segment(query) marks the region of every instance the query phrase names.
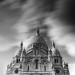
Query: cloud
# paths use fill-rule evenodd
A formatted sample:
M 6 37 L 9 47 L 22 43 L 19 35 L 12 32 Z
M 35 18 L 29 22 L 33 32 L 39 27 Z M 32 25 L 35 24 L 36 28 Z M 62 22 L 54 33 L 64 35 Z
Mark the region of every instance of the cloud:
M 27 40 L 34 32 L 38 25 L 42 30 L 43 26 L 47 26 L 47 29 L 46 28 L 43 30 L 47 30 L 48 34 L 49 36 L 48 38 L 47 33 L 45 33 L 48 39 L 50 38 L 51 41 L 51 39 L 53 40 L 59 45 L 64 45 L 69 53 L 70 55 L 74 56 L 74 47 L 73 45 L 75 44 L 74 41 L 75 40 L 74 37 L 74 29 L 73 25 L 74 21 L 73 23 L 74 16 L 70 16 L 70 12 L 68 12 L 70 9 L 67 9 L 69 5 L 69 4 L 66 3 L 70 2 L 68 3 L 72 2 L 71 3 L 73 2 L 69 0 L 64 1 L 66 0 L 61 1 L 63 0 L 58 1 L 60 0 L 27 0 L 24 4 L 23 3 L 21 9 L 22 7 L 23 11 L 21 10 L 13 10 L 14 8 L 15 7 L 16 7 L 14 2 L 16 1 L 13 0 L 9 1 L 9 0 L 5 2 L 5 5 L 7 5 L 7 7 L 3 9 L 1 9 L 2 11 L 1 10 L 1 15 L 5 15 L 4 16 L 0 16 L 4 19 L 1 22 L 2 25 L 4 25 L 3 30 L 1 26 L 1 29 L 5 32 L 0 33 L 6 36 L 2 36 L 5 37 L 5 41 L 9 46 L 12 43 L 11 40 L 13 41 L 13 40 L 18 42 L 22 40 Z M 49 19 L 47 18 L 51 18 L 47 21 L 49 23 L 45 23 L 45 19 Z M 18 4 L 19 6 L 20 2 L 20 0 L 16 5 Z M 10 4 L 10 8 L 9 9 L 8 4 Z M 11 28 L 9 28 L 9 25 L 11 25 Z M 54 16 L 54 18 L 52 18 L 50 17 Z M 72 10 L 71 15 L 73 11 L 74 10 Z M 6 14 L 6 15 L 3 14 L 7 13 Z M 40 24 L 40 25 L 37 24 L 41 23 Z M 0 46 L 3 47 L 3 46 L 4 45 Z M 7 48 L 9 47 L 7 46 L 6 46 Z M 11 6 L 15 6 L 14 7 L 13 7 Z M 71 17 L 71 22 L 70 20 Z M 9 43 L 8 41 L 9 38 Z M 66 14 L 68 13 L 68 15 Z M 69 19 L 68 17 L 69 15 Z M 6 27 L 5 25 L 6 23 Z M 7 25 L 8 23 L 8 27 Z M 72 52 L 71 50 L 72 48 Z M 72 7 L 73 9 L 73 6 Z
M 30 29 L 22 23 L 23 24 L 19 23 L 21 24 L 17 23 L 17 25 L 15 25 L 14 24 L 13 29 L 15 29 L 17 33 L 17 37 L 16 35 L 15 37 L 18 42 L 17 44 L 20 45 L 18 44 L 22 41 L 26 43 L 28 43 L 25 41 L 27 41 L 30 35 L 28 30 Z M 25 44 L 24 43 L 24 45 L 25 45 Z
M 74 10 L 75 4 L 74 6 L 75 2 L 74 0 L 65 0 L 67 1 L 64 0 L 62 1 L 61 1 L 58 3 L 57 10 L 53 13 L 52 14 L 49 18 L 47 18 L 46 22 L 45 20 L 46 23 L 49 27 L 50 28 L 48 34 L 50 38 L 51 36 L 51 39 L 55 41 L 57 44 L 58 45 L 60 45 L 65 46 L 65 50 L 67 50 L 67 51 L 70 55 L 75 57 L 75 15 Z
M 43 26 L 43 21 L 45 17 L 48 13 L 48 12 L 52 12 L 55 8 L 55 4 L 57 0 L 56 1 L 54 0 L 27 0 L 27 2 L 23 7 L 23 8 L 25 11 L 23 15 L 23 18 L 22 16 L 16 25 L 14 25 L 14 27 L 18 32 L 19 33 L 23 33 L 25 36 L 24 31 L 25 33 L 29 32 L 30 34 L 29 30 L 30 32 L 32 28 L 32 31 L 34 28 L 35 30 L 37 26 Z M 40 7 L 40 8 L 39 9 L 39 7 Z
M 65 0 L 67 1 L 63 0 L 64 1 L 60 0 L 57 6 L 57 13 L 55 14 L 57 19 L 58 17 L 59 19 L 59 20 L 67 24 L 69 24 L 67 25 L 72 27 L 73 26 L 74 26 L 75 22 L 75 8 L 74 10 L 75 6 L 75 1 L 73 0 Z M 71 26 L 71 25 L 72 25 L 72 26 Z
M 26 2 L 28 3 L 24 5 L 23 8 L 24 10 L 25 8 L 25 11 L 22 18 L 18 21 L 21 21 L 15 25 L 15 29 L 17 30 L 18 34 L 17 40 L 18 39 L 27 39 L 27 38 L 30 34 L 32 32 L 28 32 L 32 29 L 33 27 L 33 29 L 37 27 L 40 22 L 40 25 L 39 26 L 47 25 L 48 27 L 48 31 L 49 29 L 48 34 L 51 41 L 51 39 L 53 40 L 59 45 L 65 46 L 66 48 L 64 49 L 68 51 L 67 52 L 72 56 L 75 56 L 75 52 L 74 48 L 75 50 L 74 46 L 75 42 L 74 39 L 75 41 L 74 37 L 75 39 L 74 33 L 75 35 L 74 24 L 74 11 L 73 13 L 74 9 L 74 1 L 72 0 L 65 0 L 67 1 L 63 0 L 64 1 L 60 0 L 61 1 L 57 0 L 56 1 L 54 0 L 39 0 L 41 1 L 35 0 L 33 0 L 29 1 L 29 0 Z M 48 19 L 48 21 L 47 22 L 44 20 Z M 26 38 L 23 37 L 25 36 Z M 73 4 L 70 4 L 71 3 Z M 69 9 L 70 8 L 72 9 Z
M 16 30 L 11 27 L 14 26 L 20 18 L 22 15 L 23 11 L 18 9 L 14 10 L 10 8 L 9 7 L 7 4 L 5 8 L 2 4 L 2 7 L 0 2 L 0 51 L 6 51 L 11 49 L 9 48 L 11 48 L 16 45 L 16 44 L 18 41 L 16 38 L 17 34 Z M 14 0 L 12 0 L 12 1 L 13 1 Z
M 47 23 L 50 28 L 49 32 L 48 33 L 49 37 L 51 37 L 51 39 L 55 41 L 57 45 L 63 46 L 67 47 L 64 49 L 68 51 L 67 52 L 72 56 L 75 56 L 75 46 L 74 48 L 75 42 L 75 35 L 73 33 L 75 32 L 71 32 L 71 28 L 67 25 L 66 24 L 61 22 L 57 19 L 53 19 L 49 18 L 46 23 L 46 25 Z
M 21 8 L 23 4 L 25 4 L 27 0 L 0 0 L 0 6 L 11 9 L 15 10 L 13 9 L 20 9 Z
M 22 5 L 22 9 L 24 10 L 22 15 L 18 21 L 17 23 L 12 26 L 12 29 L 14 29 L 16 33 L 14 37 L 15 40 L 20 41 L 25 39 L 26 40 L 31 36 L 32 32 L 29 32 L 32 30 L 34 32 L 33 28 L 34 29 L 36 29 L 37 26 L 42 27 L 45 25 L 48 27 L 46 28 L 50 31 L 47 31 L 49 36 L 50 37 L 46 36 L 49 38 L 53 40 L 59 45 L 63 45 L 65 46 L 67 50 L 70 55 L 75 56 L 74 47 L 75 41 L 74 43 L 75 38 L 74 40 L 75 36 L 74 35 L 75 33 L 74 26 L 73 22 L 74 16 L 73 10 L 72 10 L 75 7 L 70 5 L 72 5 L 74 4 L 69 5 L 71 4 L 67 4 L 70 3 L 74 3 L 73 0 L 65 0 L 67 1 L 63 0 L 64 1 L 60 0 L 61 1 L 57 0 L 39 0 L 41 1 L 37 0 L 27 0 L 25 4 Z M 12 4 L 10 5 L 14 4 L 14 1 L 11 0 L 12 1 L 8 2 L 10 1 L 6 2 Z M 46 21 L 44 20 L 49 18 L 49 16 L 50 18 L 47 22 L 49 23 L 45 23 Z M 72 9 L 69 9 L 69 7 L 73 8 Z M 71 10 L 73 11 L 72 12 L 68 12 Z M 55 17 L 51 18 L 53 16 Z M 40 24 L 40 25 L 37 24 L 41 23 Z
M 17 42 L 14 42 L 7 39 L 3 37 L 0 37 L 0 51 L 6 51 L 12 49 L 10 48 L 14 46 L 17 45 Z

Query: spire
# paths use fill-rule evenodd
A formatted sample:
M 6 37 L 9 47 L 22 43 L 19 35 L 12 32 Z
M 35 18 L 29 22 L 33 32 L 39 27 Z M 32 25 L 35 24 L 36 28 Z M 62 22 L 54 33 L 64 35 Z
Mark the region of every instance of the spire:
M 22 40 L 20 45 L 23 46 L 23 42 Z
M 22 50 L 23 46 L 23 41 L 22 40 L 20 45 Z
M 55 48 L 55 44 L 53 40 L 52 45 L 52 47 Z
M 24 53 L 25 55 L 26 53 L 25 47 L 23 51 Z
M 25 60 L 26 52 L 25 47 L 22 51 L 21 56 L 21 61 L 24 61 Z
M 25 57 L 26 53 L 25 47 L 22 51 L 21 56 L 21 57 Z
M 40 31 L 39 30 L 39 26 L 37 29 L 37 35 L 41 34 L 39 33 Z

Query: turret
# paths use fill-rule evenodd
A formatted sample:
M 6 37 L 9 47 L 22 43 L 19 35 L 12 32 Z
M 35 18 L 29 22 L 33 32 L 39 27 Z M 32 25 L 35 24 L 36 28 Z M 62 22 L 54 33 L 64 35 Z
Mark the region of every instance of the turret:
M 16 55 L 17 57 L 21 57 L 21 55 L 23 48 L 23 42 L 21 42 L 20 47 L 20 48 L 21 49 L 17 50 Z
M 53 50 L 49 49 L 48 54 L 48 59 L 50 62 L 52 55 L 52 51 Z
M 22 49 L 21 57 L 21 61 L 25 61 L 26 52 L 25 47 L 23 51 Z
M 20 47 L 20 49 L 16 51 L 15 56 L 14 55 L 13 59 L 14 65 L 16 63 L 20 63 L 21 54 L 23 49 L 23 42 L 21 42 Z
M 23 42 L 21 40 L 20 48 L 23 49 Z
M 64 63 L 64 73 L 69 75 L 69 72 L 68 63 Z
M 62 58 L 59 51 L 58 52 L 58 48 L 57 50 L 54 42 L 52 42 L 52 50 L 51 48 L 52 52 L 52 67 L 55 71 L 56 74 L 61 74 L 63 66 L 62 65 Z
M 7 71 L 10 71 L 11 67 L 12 67 L 11 64 L 8 64 L 7 67 Z

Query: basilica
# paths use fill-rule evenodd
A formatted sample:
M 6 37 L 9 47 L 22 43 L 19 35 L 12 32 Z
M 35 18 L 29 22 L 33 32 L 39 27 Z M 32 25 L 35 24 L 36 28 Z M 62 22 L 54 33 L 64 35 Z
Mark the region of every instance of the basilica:
M 37 33 L 32 37 L 29 39 L 29 43 L 27 47 L 28 48 L 24 48 L 23 42 L 21 42 L 20 47 L 16 54 L 13 58 L 10 64 L 7 65 L 6 75 L 70 75 L 69 72 L 68 63 L 63 62 L 62 56 L 61 55 L 59 51 L 56 47 L 54 42 L 52 42 L 52 47 L 50 48 L 48 48 L 47 44 L 43 37 L 41 35 L 39 29 L 37 29 Z

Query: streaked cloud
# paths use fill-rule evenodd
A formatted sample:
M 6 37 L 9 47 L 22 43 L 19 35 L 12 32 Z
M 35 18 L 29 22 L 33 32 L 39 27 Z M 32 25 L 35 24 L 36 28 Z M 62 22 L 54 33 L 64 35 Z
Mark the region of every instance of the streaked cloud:
M 51 28 L 48 33 L 49 36 L 53 38 L 50 39 L 55 40 L 55 42 L 59 45 L 65 46 L 66 48 L 64 49 L 68 51 L 67 52 L 72 56 L 75 56 L 75 46 L 74 48 L 75 42 L 75 36 L 74 36 L 72 31 L 71 33 L 71 30 L 69 26 L 67 25 L 64 24 L 66 23 L 62 23 L 56 19 L 56 20 L 49 19 L 47 22 L 48 26 L 51 27 Z
M 49 36 L 52 37 L 52 41 L 53 40 L 59 45 L 65 46 L 65 50 L 67 50 L 67 51 L 70 55 L 75 57 L 75 45 L 74 47 L 75 43 L 75 25 L 74 27 L 75 23 L 75 19 L 74 6 L 75 8 L 74 1 L 72 0 L 68 0 L 64 1 L 65 0 L 61 1 L 60 0 L 57 11 L 56 11 L 51 15 L 53 16 L 48 17 L 50 18 L 46 20 L 46 24 L 48 25 L 50 29 L 48 33 Z
M 15 46 L 17 42 L 18 42 L 16 38 L 17 34 L 16 30 L 12 28 L 13 24 L 14 26 L 20 18 L 22 14 L 22 11 L 18 9 L 14 10 L 14 9 L 9 8 L 9 6 L 5 4 L 6 6 L 1 5 L 1 2 L 0 4 L 0 51 L 5 51 L 9 50 L 14 46 Z

